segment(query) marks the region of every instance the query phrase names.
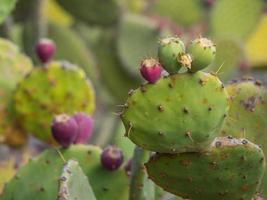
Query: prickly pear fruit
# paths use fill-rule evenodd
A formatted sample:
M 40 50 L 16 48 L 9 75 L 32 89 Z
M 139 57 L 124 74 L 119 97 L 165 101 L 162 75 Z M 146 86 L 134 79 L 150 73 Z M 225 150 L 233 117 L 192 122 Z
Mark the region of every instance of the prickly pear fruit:
M 111 146 L 106 147 L 103 151 L 101 155 L 101 160 L 102 166 L 108 170 L 112 170 L 110 171 L 116 170 L 122 165 L 123 161 L 124 158 L 123 153 L 119 148 L 109 145 Z
M 172 155 L 168 154 L 155 154 L 146 165 L 149 177 L 158 185 L 167 191 L 187 199 L 202 200 L 223 200 L 227 199 L 236 200 L 251 200 L 259 185 L 265 168 L 265 161 L 263 151 L 256 145 L 245 139 L 235 139 L 231 137 L 219 137 L 214 140 L 209 150 L 203 152 L 189 153 L 184 153 Z
M 77 137 L 78 131 L 78 125 L 75 119 L 65 114 L 60 114 L 62 115 L 57 115 L 54 119 L 52 123 L 51 130 L 52 133 L 54 138 L 61 146 L 66 147 L 72 144 Z
M 97 199 L 102 200 L 113 200 L 117 199 L 124 200 L 128 200 L 128 178 L 123 169 L 119 169 L 115 171 L 110 171 L 102 167 L 101 162 L 101 154 L 102 150 L 98 146 L 84 145 L 72 145 L 68 148 L 61 148 L 57 150 L 53 149 L 49 149 L 30 161 L 19 169 L 17 173 L 6 186 L 0 200 L 12 200 L 10 199 L 23 200 L 35 199 L 41 200 L 56 199 L 58 190 L 58 181 L 60 177 L 64 163 L 62 157 L 66 160 L 70 160 L 70 159 L 78 161 L 83 171 L 90 181 L 93 190 Z M 58 154 L 58 150 L 62 155 Z
M 85 112 L 92 115 L 95 105 L 95 97 L 93 88 L 90 82 L 86 77 L 84 71 L 77 67 L 66 62 L 51 62 L 43 67 L 37 67 L 32 70 L 28 76 L 20 82 L 15 92 L 14 98 L 15 104 L 16 118 L 20 123 L 23 128 L 38 138 L 46 142 L 53 144 L 55 143 L 50 130 L 51 122 L 54 115 L 64 113 Z
M 228 109 L 228 96 L 221 81 L 214 75 L 199 71 L 193 74 L 189 73 L 169 75 L 169 77 L 161 78 L 156 84 L 146 84 L 135 90 L 129 93 L 129 97 L 126 103 L 123 111 L 121 115 L 122 120 L 126 129 L 126 136 L 130 139 L 137 145 L 148 150 L 164 153 L 174 153 L 188 151 L 198 151 L 204 148 L 219 134 L 218 130 L 221 126 L 223 122 Z
M 75 144 L 82 144 L 86 143 L 88 139 L 92 136 L 93 126 L 93 119 L 86 113 L 80 112 L 73 114 L 73 117 L 76 122 L 78 126 L 77 136 L 76 137 L 74 141 Z
M 92 200 L 96 200 L 96 198 L 89 182 L 88 179 L 81 168 L 78 162 L 73 160 L 70 160 L 65 163 L 63 170 L 59 180 L 59 190 L 57 196 L 57 200 L 88 200 L 88 199 Z
M 188 51 L 192 58 L 191 68 L 188 69 L 192 72 L 195 72 L 205 68 L 209 65 L 211 64 L 215 57 L 216 52 L 216 48 L 213 42 L 210 40 L 206 38 L 199 38 L 192 41 L 188 48 Z
M 177 61 L 178 55 L 185 52 L 185 47 L 183 42 L 177 37 L 167 37 L 169 38 L 164 38 L 160 40 L 160 46 L 159 44 L 158 54 L 159 60 L 165 70 L 170 73 L 175 73 L 179 71 L 179 69 L 183 66 Z
M 150 83 L 154 83 L 160 78 L 162 69 L 161 64 L 156 60 L 152 58 L 150 59 L 146 59 L 143 61 L 142 61 L 140 70 L 141 74 L 145 80 L 146 80 Z
M 51 60 L 52 57 L 55 51 L 56 47 L 53 41 L 49 39 L 44 38 L 37 42 L 35 49 L 36 47 L 36 53 L 41 61 L 44 63 L 46 63 Z

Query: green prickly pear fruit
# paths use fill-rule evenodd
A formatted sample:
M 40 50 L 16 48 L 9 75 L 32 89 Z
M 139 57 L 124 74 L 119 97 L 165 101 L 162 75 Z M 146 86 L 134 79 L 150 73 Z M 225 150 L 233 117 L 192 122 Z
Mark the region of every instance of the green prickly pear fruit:
M 176 155 L 166 154 L 155 154 L 146 165 L 147 171 L 150 178 L 158 185 L 167 191 L 180 196 L 186 199 L 203 200 L 223 200 L 227 199 L 236 200 L 251 200 L 253 196 L 257 191 L 259 185 L 265 169 L 265 161 L 263 151 L 256 145 L 245 139 L 237 139 L 230 137 L 219 137 L 214 140 L 209 150 L 202 152 L 174 154 Z
M 171 74 L 173 73 L 177 73 L 182 66 L 180 62 L 177 61 L 178 56 L 181 54 L 185 53 L 185 48 L 184 44 L 180 38 L 176 37 L 167 37 L 169 38 L 164 38 L 160 40 L 160 46 L 159 44 L 158 54 L 159 60 L 165 70 Z
M 128 200 L 128 178 L 123 168 L 121 168 L 115 171 L 110 171 L 104 168 L 101 164 L 101 153 L 102 151 L 99 147 L 90 145 L 72 145 L 68 148 L 52 149 L 48 149 L 38 156 L 31 160 L 25 165 L 20 168 L 17 173 L 6 186 L 3 193 L 0 198 L 2 200 L 12 200 L 10 199 L 23 200 L 35 199 L 41 200 L 56 199 L 58 192 L 58 181 L 62 173 L 62 168 L 64 164 L 64 160 L 76 160 L 89 180 L 94 193 L 97 199 L 102 200 Z
M 73 160 L 70 160 L 65 163 L 61 176 L 59 180 L 59 190 L 57 196 L 57 200 L 88 200 L 88 199 L 92 200 L 96 200 L 96 198 L 94 194 L 88 179 L 80 167 L 78 162 Z
M 16 117 L 22 127 L 29 132 L 38 138 L 53 145 L 55 142 L 50 131 L 50 124 L 52 121 L 54 115 L 65 113 L 71 114 L 75 112 L 85 112 L 92 115 L 95 105 L 95 99 L 94 90 L 88 79 L 87 79 L 83 70 L 66 62 L 52 62 L 43 67 L 36 67 L 20 82 L 15 92 L 14 98 L 15 104 Z
M 207 67 L 211 64 L 215 57 L 216 52 L 216 48 L 213 42 L 210 40 L 206 38 L 199 38 L 192 41 L 188 48 L 188 51 L 192 58 L 191 68 L 189 68 L 190 72 L 194 72 L 198 71 Z
M 193 74 L 189 73 L 171 75 L 167 77 L 159 79 L 155 84 L 146 84 L 137 89 L 130 92 L 124 109 L 121 115 L 122 120 L 126 129 L 126 136 L 137 145 L 148 150 L 164 153 L 175 153 L 189 151 L 198 151 L 206 147 L 219 133 L 218 129 L 221 127 L 228 109 L 228 96 L 221 81 L 214 75 L 199 71 Z

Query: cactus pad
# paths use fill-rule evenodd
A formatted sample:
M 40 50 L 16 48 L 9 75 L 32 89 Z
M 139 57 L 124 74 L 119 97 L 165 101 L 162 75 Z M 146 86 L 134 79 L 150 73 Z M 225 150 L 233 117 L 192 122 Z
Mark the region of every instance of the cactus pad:
M 242 38 L 242 39 L 246 38 L 256 25 L 259 19 L 262 12 L 263 2 L 262 0 L 252 0 L 254 1 L 248 0 L 221 0 L 216 2 L 211 13 L 211 27 L 213 35 L 217 37 L 225 37 L 225 36 L 237 38 Z
M 101 2 L 97 0 L 67 0 L 69 1 L 61 0 L 57 0 L 58 3 L 71 14 L 75 16 L 76 18 L 85 22 L 92 25 L 93 24 L 106 26 L 111 25 L 117 22 L 120 15 L 120 10 L 119 6 L 115 0 L 109 0 L 101 1 Z
M 172 155 L 168 154 L 155 154 L 146 165 L 149 176 L 154 182 L 166 190 L 187 199 L 202 200 L 223 200 L 227 199 L 236 200 L 251 200 L 257 189 L 265 169 L 265 161 L 263 151 L 256 145 L 245 139 L 236 139 L 229 137 L 222 137 L 214 140 L 209 151 L 200 153 L 184 153 Z
M 51 149 L 44 152 L 39 156 L 30 161 L 20 169 L 16 175 L 7 185 L 1 197 L 1 200 L 8 200 L 13 199 L 20 200 L 37 199 L 39 200 L 56 199 L 58 188 L 58 182 L 64 162 L 58 152 L 54 149 Z M 120 170 L 110 172 L 103 168 L 100 162 L 101 149 L 95 146 L 78 145 L 74 145 L 67 149 L 60 149 L 62 156 L 67 160 L 71 159 L 78 161 L 83 171 L 90 181 L 93 190 L 97 199 L 106 200 L 115 200 L 119 199 L 123 200 L 127 200 L 128 184 L 128 179 L 123 169 L 118 169 Z
M 88 199 L 92 200 L 96 200 L 95 196 L 89 183 L 87 178 L 80 167 L 77 161 L 70 160 L 66 162 L 63 168 L 63 171 L 59 180 L 59 189 L 57 197 L 57 200 L 88 200 Z
M 165 153 L 174 153 L 188 151 L 197 151 L 204 148 L 208 144 L 217 136 L 217 129 L 220 128 L 228 108 L 228 104 L 227 95 L 223 85 L 217 77 L 213 75 L 201 72 L 192 74 L 188 73 L 184 74 L 177 74 L 162 78 L 155 84 L 149 84 L 143 85 L 138 89 L 130 92 L 129 97 L 125 105 L 125 108 L 121 116 L 126 129 L 126 135 L 137 145 L 149 150 Z
M 54 141 L 50 132 L 50 124 L 54 115 L 57 114 L 66 113 L 70 114 L 74 112 L 82 111 L 90 114 L 94 111 L 95 102 L 94 91 L 90 83 L 87 79 L 83 71 L 75 66 L 65 62 L 53 62 L 46 66 L 34 68 L 29 75 L 25 77 L 25 79 L 21 81 L 16 90 L 14 98 L 15 100 L 15 108 L 17 120 L 20 122 L 24 129 L 31 133 L 38 138 L 43 140 L 49 143 L 53 143 Z
M 235 82 L 227 86 L 226 88 L 230 98 L 230 108 L 221 131 L 221 135 L 231 135 L 238 138 L 242 137 L 246 137 L 251 141 L 261 145 L 265 153 L 267 152 L 267 139 L 265 135 L 267 128 L 266 120 L 267 112 L 267 90 L 263 87 L 259 81 L 245 79 L 244 81 L 239 82 Z
M 25 137 L 24 133 L 18 128 L 13 118 L 13 113 L 11 97 L 13 93 L 17 83 L 22 79 L 25 74 L 29 72 L 32 68 L 32 63 L 30 59 L 21 53 L 17 47 L 12 43 L 7 40 L 0 38 L 0 133 L 1 141 L 8 143 L 12 145 L 18 145 L 24 143 Z

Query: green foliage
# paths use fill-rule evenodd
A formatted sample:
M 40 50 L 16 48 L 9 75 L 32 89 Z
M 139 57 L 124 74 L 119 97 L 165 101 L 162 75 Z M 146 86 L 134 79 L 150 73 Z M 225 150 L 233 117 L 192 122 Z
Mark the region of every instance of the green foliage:
M 118 38 L 117 42 L 118 52 L 119 57 L 122 61 L 123 65 L 130 74 L 140 79 L 140 73 L 139 71 L 141 60 L 147 57 L 152 57 L 156 56 L 157 52 L 156 51 L 158 43 L 158 38 L 160 37 L 160 33 L 158 30 L 156 23 L 152 21 L 145 17 L 138 15 L 128 15 L 124 16 L 120 25 Z
M 53 62 L 45 66 L 34 68 L 19 84 L 15 92 L 14 100 L 15 104 L 16 117 L 22 127 L 26 130 L 45 142 L 54 143 L 54 141 L 50 132 L 50 125 L 55 114 L 67 113 L 69 114 L 80 111 L 89 113 L 90 115 L 94 111 L 95 103 L 95 98 L 94 91 L 90 82 L 86 78 L 84 71 L 69 63 L 65 62 Z
M 175 74 L 165 78 L 162 78 L 154 84 L 146 84 L 131 92 L 126 104 L 125 108 L 121 116 L 126 129 L 126 134 L 135 144 L 148 150 L 167 153 L 174 153 L 188 151 L 198 151 L 206 147 L 218 134 L 218 130 L 221 126 L 228 109 L 227 94 L 221 82 L 216 76 L 202 72 L 198 72 L 193 74 L 188 73 L 182 74 Z
M 210 150 L 205 152 L 189 153 L 184 153 L 172 155 L 168 154 L 155 154 L 146 165 L 149 176 L 153 181 L 167 191 L 187 199 L 202 200 L 223 200 L 227 199 L 236 200 L 251 200 L 255 193 L 259 185 L 265 169 L 265 161 L 263 151 L 256 145 L 244 139 L 218 138 L 212 143 Z
M 91 25 L 99 25 L 106 26 L 113 25 L 118 21 L 120 14 L 120 9 L 116 1 L 114 0 L 66 0 L 57 0 L 58 3 L 71 14 L 76 17 L 76 18 L 85 22 Z
M 241 44 L 234 40 L 230 39 L 221 39 L 216 42 L 216 53 L 215 58 L 211 65 L 203 71 L 209 72 L 213 72 L 215 73 L 217 72 L 219 78 L 223 80 L 229 80 L 234 77 L 233 76 L 237 70 L 237 65 L 239 64 L 240 58 L 242 54 L 242 48 Z
M 233 37 L 239 39 L 246 39 L 249 34 L 253 31 L 258 21 L 262 11 L 263 5 L 263 0 L 218 0 L 215 4 L 212 10 L 210 18 L 210 22 L 212 33 L 216 37 Z
M 65 164 L 63 168 L 63 171 L 59 179 L 59 190 L 57 196 L 58 200 L 88 200 L 88 199 L 92 200 L 96 200 L 96 199 L 90 184 L 88 181 L 88 179 L 80 167 L 77 161 L 70 160 L 65 163 Z
M 201 5 L 201 1 L 199 0 L 185 0 L 187 1 L 181 0 L 157 0 L 153 6 L 152 7 L 151 12 L 154 14 L 158 14 L 164 16 L 170 17 L 172 20 L 178 24 L 185 26 L 190 26 L 194 24 L 195 24 L 201 20 L 204 14 L 204 11 Z
M 0 25 L 10 13 L 12 11 L 16 4 L 17 0 L 0 0 Z
M 62 60 L 66 59 L 71 62 L 78 65 L 80 67 L 85 71 L 87 76 L 94 82 L 98 79 L 98 73 L 95 66 L 95 62 L 91 53 L 84 43 L 74 31 L 69 28 L 63 26 L 55 23 L 50 23 L 48 29 L 48 34 L 49 38 L 53 40 L 56 44 L 57 47 L 54 58 L 58 60 Z

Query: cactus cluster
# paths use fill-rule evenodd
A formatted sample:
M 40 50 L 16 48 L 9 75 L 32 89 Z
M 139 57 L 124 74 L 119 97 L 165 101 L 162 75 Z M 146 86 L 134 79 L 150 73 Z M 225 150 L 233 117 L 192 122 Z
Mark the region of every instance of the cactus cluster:
M 198 38 L 194 40 L 186 47 L 179 37 L 164 38 L 160 42 L 158 52 L 159 60 L 148 59 L 142 62 L 140 71 L 144 78 L 148 81 L 139 88 L 130 92 L 121 115 L 126 131 L 125 135 L 138 146 L 146 150 L 156 152 L 145 165 L 149 178 L 165 190 L 186 199 L 199 200 L 217 199 L 250 200 L 258 192 L 265 168 L 265 159 L 263 151 L 260 147 L 236 134 L 237 139 L 232 137 L 230 133 L 225 136 L 220 137 L 222 127 L 226 124 L 225 120 L 228 116 L 229 104 L 231 100 L 225 87 L 215 73 L 207 73 L 200 71 L 210 65 L 215 57 L 216 49 L 212 41 L 205 38 Z M 161 70 L 156 71 L 157 67 L 168 71 L 169 75 L 160 78 Z M 248 108 L 253 106 L 253 99 L 243 102 Z M 182 72 L 182 68 L 187 69 Z M 137 190 L 132 190 L 137 194 Z

